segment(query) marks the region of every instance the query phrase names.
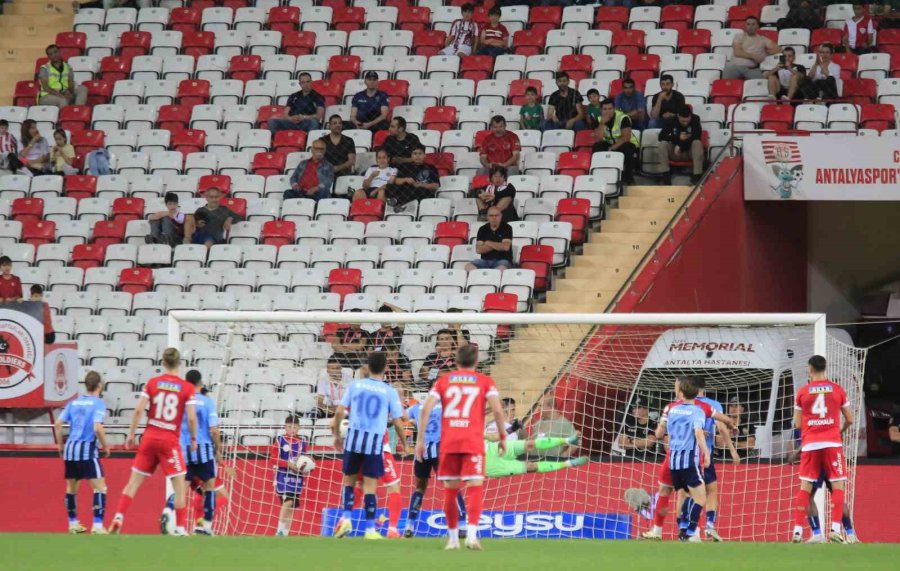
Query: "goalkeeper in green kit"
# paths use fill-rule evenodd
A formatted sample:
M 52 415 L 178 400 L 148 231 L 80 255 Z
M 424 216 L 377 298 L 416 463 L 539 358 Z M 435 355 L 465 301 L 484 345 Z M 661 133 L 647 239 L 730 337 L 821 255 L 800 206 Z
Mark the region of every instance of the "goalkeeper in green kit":
M 577 432 L 566 438 L 556 437 L 541 437 L 525 440 L 514 440 L 507 437 L 505 454 L 499 453 L 498 438 L 495 434 L 486 434 L 485 463 L 485 477 L 490 478 L 501 478 L 529 473 L 545 473 L 588 464 L 589 457 L 577 457 L 562 461 L 524 461 L 516 459 L 527 452 L 546 450 L 568 445 L 577 445 L 581 437 Z

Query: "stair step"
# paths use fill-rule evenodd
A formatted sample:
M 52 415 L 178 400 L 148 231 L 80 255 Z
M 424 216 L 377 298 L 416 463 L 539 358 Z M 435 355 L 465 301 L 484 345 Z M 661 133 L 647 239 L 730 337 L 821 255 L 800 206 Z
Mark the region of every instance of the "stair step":
M 619 198 L 619 207 L 623 209 L 665 209 L 679 206 L 685 201 L 683 196 L 670 195 L 668 196 L 651 197 L 637 196 L 623 196 Z
M 607 304 L 612 301 L 619 288 L 622 284 L 620 282 L 619 287 L 603 289 L 572 291 L 560 290 L 547 292 L 547 304 L 561 304 L 580 303 L 589 301 L 593 303 Z M 602 284 L 605 286 L 610 286 L 613 284 Z
M 626 220 L 643 221 L 654 219 L 670 219 L 678 209 L 673 207 L 665 209 L 644 209 L 622 208 L 617 208 L 609 210 L 604 224 L 610 221 L 622 221 Z
M 632 196 L 653 197 L 673 195 L 685 197 L 691 192 L 692 188 L 688 186 L 633 186 L 628 188 L 627 195 Z
M 630 233 L 620 232 L 604 231 L 592 237 L 593 243 L 604 244 L 622 244 L 632 246 L 636 244 L 646 246 L 650 245 L 655 241 L 658 236 L 658 232 Z M 636 251 L 639 248 L 631 248 Z
M 609 301 L 602 301 L 595 303 L 579 303 L 539 304 L 536 309 L 540 313 L 604 313 L 609 304 Z
M 71 3 L 32 2 L 23 2 L 18 1 L 4 5 L 4 15 L 13 16 L 31 16 L 54 15 L 68 15 L 71 19 L 74 14 Z M 71 23 L 68 28 L 71 29 Z
M 641 220 L 631 219 L 608 220 L 603 223 L 603 232 L 641 233 L 647 233 L 648 231 L 657 232 L 666 226 L 673 216 L 668 216 Z

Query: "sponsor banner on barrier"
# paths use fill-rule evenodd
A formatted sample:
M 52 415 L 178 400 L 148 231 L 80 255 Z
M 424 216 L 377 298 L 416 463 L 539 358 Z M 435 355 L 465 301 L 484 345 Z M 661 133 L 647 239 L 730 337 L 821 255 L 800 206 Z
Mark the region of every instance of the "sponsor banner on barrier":
M 631 539 L 632 516 L 628 514 L 610 513 L 585 513 L 534 511 L 517 512 L 507 511 L 486 511 L 481 514 L 479 529 L 480 536 L 486 538 L 602 539 Z M 414 528 L 417 537 L 440 537 L 446 535 L 446 521 L 442 511 L 422 510 Z M 342 514 L 342 510 L 331 508 L 322 511 L 322 535 L 331 536 L 338 520 Z M 365 519 L 364 510 L 353 510 L 353 531 L 351 535 L 362 536 L 365 529 Z M 402 530 L 406 527 L 407 510 L 403 510 L 398 528 Z M 376 521 L 386 521 L 387 511 L 380 508 L 376 517 Z
M 43 388 L 44 380 L 44 344 L 43 307 L 41 303 L 28 302 L 0 305 L 0 408 L 9 407 L 42 407 L 44 400 Z
M 871 201 L 900 200 L 900 138 L 886 137 L 859 137 L 851 135 L 836 135 L 800 137 L 779 137 L 748 135 L 743 141 L 745 200 L 866 200 Z

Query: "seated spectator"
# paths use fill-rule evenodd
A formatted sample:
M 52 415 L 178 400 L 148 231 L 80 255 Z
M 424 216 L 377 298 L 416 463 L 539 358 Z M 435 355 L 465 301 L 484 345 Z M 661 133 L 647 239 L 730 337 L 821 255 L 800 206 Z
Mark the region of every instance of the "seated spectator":
M 425 163 L 425 149 L 422 145 L 413 150 L 411 163 L 403 165 L 392 183 L 387 185 L 385 192 L 388 204 L 394 207 L 395 211 L 400 211 L 406 203 L 434 197 L 440 185 L 440 178 L 436 169 L 432 166 Z
M 352 175 L 354 171 L 356 160 L 356 148 L 353 139 L 347 136 L 343 135 L 343 119 L 338 115 L 335 114 L 329 117 L 329 134 L 324 136 L 320 139 L 325 145 L 325 160 L 333 166 L 334 176 Z
M 21 300 L 23 296 L 23 291 L 20 279 L 12 273 L 13 266 L 11 257 L 4 255 L 0 257 L 0 303 L 8 303 Z
M 498 207 L 489 207 L 487 214 L 488 222 L 479 228 L 476 239 L 476 252 L 481 256 L 465 265 L 467 273 L 476 269 L 497 269 L 501 271 L 513 267 L 512 244 L 513 232 L 510 225 L 502 221 L 502 213 Z
M 570 79 L 567 72 L 557 72 L 556 77 L 557 90 L 549 97 L 547 116 L 543 123 L 542 130 L 559 129 L 571 129 L 576 131 L 586 129 L 584 108 L 582 103 L 583 97 L 577 90 L 569 87 Z
M 371 334 L 371 341 L 370 346 L 373 351 L 378 351 L 387 350 L 388 345 L 395 341 L 399 346 L 403 336 L 403 329 L 395 324 L 387 321 L 381 323 L 379 328 Z M 377 313 L 387 314 L 404 311 L 398 307 L 388 303 L 383 303 Z
M 23 166 L 18 156 L 19 144 L 15 136 L 9 130 L 9 122 L 5 119 L 0 119 L 0 170 L 8 171 L 14 174 L 18 172 Z
M 274 136 L 276 132 L 287 130 L 296 130 L 309 131 L 321 128 L 325 112 L 325 102 L 323 97 L 312 88 L 312 79 L 310 73 L 304 72 L 299 75 L 300 90 L 290 95 L 286 103 L 286 107 L 283 118 L 273 118 L 268 120 L 267 126 Z
M 820 14 L 820 8 L 810 0 L 789 0 L 788 4 L 789 10 L 786 16 L 777 21 L 776 26 L 778 30 L 793 28 L 803 28 L 811 30 L 822 28 L 824 24 Z
M 366 331 L 362 329 L 360 324 L 348 324 L 347 326 L 338 329 L 332 342 L 334 354 L 343 366 L 357 369 L 365 363 L 365 357 L 369 346 L 370 334 Z M 356 309 L 352 311 L 358 312 L 362 310 Z
M 479 211 L 479 219 L 486 220 L 487 211 L 489 207 L 495 207 L 501 211 L 502 215 L 501 223 L 506 223 L 517 221 L 518 217 L 514 202 L 516 190 L 514 186 L 508 182 L 507 169 L 502 166 L 493 166 L 490 172 L 490 184 L 484 188 L 473 189 L 470 194 L 470 198 L 475 198 L 477 202 Z
M 647 103 L 643 94 L 636 90 L 634 79 L 627 78 L 622 81 L 622 91 L 615 97 L 615 108 L 625 113 L 631 120 L 633 128 L 641 131 L 645 129 L 647 125 Z
M 321 418 L 332 417 L 344 394 L 347 387 L 352 380 L 352 375 L 350 371 L 343 368 L 337 357 L 333 356 L 328 359 L 325 370 L 320 371 L 316 394 L 316 417 Z
M 387 119 L 390 111 L 387 93 L 378 89 L 379 74 L 374 71 L 368 71 L 364 77 L 366 89 L 354 95 L 351 104 L 351 123 L 358 129 L 366 129 L 374 132 L 387 129 L 389 125 Z
M 291 188 L 285 191 L 283 199 L 308 198 L 317 201 L 323 199 L 330 198 L 332 185 L 335 178 L 335 167 L 326 158 L 326 144 L 324 140 L 327 136 L 313 142 L 311 149 L 312 157 L 299 163 L 290 178 Z
M 384 201 L 387 185 L 395 180 L 398 172 L 397 168 L 390 166 L 388 152 L 383 148 L 376 152 L 376 159 L 377 165 L 368 168 L 364 175 L 364 179 L 362 182 L 362 188 L 356 190 L 353 196 L 353 200 L 358 200 L 368 198 L 373 198 Z
M 539 130 L 544 120 L 543 108 L 539 100 L 537 89 L 532 86 L 528 86 L 525 91 L 525 95 L 526 103 L 520 107 L 520 125 L 523 130 Z
M 860 55 L 877 51 L 875 30 L 872 19 L 866 12 L 865 5 L 856 2 L 853 6 L 854 15 L 845 22 L 842 35 L 842 43 L 845 51 L 849 51 Z
M 548 392 L 542 399 L 535 415 L 531 420 L 530 434 L 538 434 L 548 437 L 555 437 L 564 438 L 570 436 L 576 432 L 575 427 L 565 414 L 556 407 L 555 396 Z M 539 451 L 535 454 L 542 457 L 560 457 L 574 455 L 577 449 L 577 445 L 564 445 L 558 447 Z
M 631 413 L 626 416 L 622 433 L 618 436 L 618 445 L 625 450 L 626 456 L 636 459 L 654 461 L 657 451 L 657 439 L 655 435 L 657 424 L 649 415 L 648 402 L 642 397 L 637 397 L 631 409 Z
M 703 172 L 705 156 L 705 151 L 702 141 L 702 129 L 699 116 L 692 113 L 691 108 L 685 105 L 678 113 L 676 117 L 668 119 L 659 135 L 660 147 L 660 152 L 666 167 L 666 173 L 664 177 L 664 184 L 671 185 L 671 170 L 670 161 L 682 161 L 689 158 L 692 162 L 692 170 L 691 183 L 699 182 Z
M 669 74 L 664 74 L 660 76 L 660 87 L 661 91 L 655 94 L 652 99 L 652 107 L 650 113 L 650 122 L 649 127 L 652 129 L 661 129 L 667 119 L 673 118 L 676 114 L 686 103 L 683 94 L 674 89 L 674 78 Z
M 510 35 L 506 27 L 500 23 L 501 15 L 501 9 L 495 5 L 488 11 L 489 23 L 481 28 L 478 40 L 478 54 L 496 57 L 508 53 Z
M 407 121 L 402 117 L 395 117 L 390 121 L 389 132 L 390 133 L 383 143 L 382 149 L 386 151 L 390 159 L 390 164 L 396 167 L 411 162 L 411 156 L 414 148 L 422 145 L 419 139 L 416 135 L 407 132 Z
M 495 115 L 491 120 L 491 133 L 483 139 L 479 155 L 480 161 L 483 166 L 477 173 L 481 175 L 487 175 L 491 173 L 494 167 L 500 166 L 505 167 L 510 175 L 519 174 L 518 166 L 521 150 L 519 138 L 515 133 L 506 129 L 506 119 L 500 115 Z
M 79 173 L 79 170 L 73 166 L 75 159 L 75 151 L 73 146 L 68 143 L 67 132 L 63 129 L 56 129 L 54 132 L 54 140 L 55 144 L 51 150 L 50 157 L 53 174 L 62 175 L 75 175 Z
M 46 64 L 42 65 L 38 72 L 38 78 L 40 85 L 38 99 L 38 105 L 46 105 L 60 107 L 71 105 L 84 105 L 87 99 L 87 90 L 84 86 L 76 85 L 73 70 L 63 59 L 58 48 L 54 43 L 46 47 L 46 54 L 49 60 Z
M 830 43 L 825 43 L 820 46 L 815 63 L 807 73 L 806 77 L 801 81 L 800 90 L 804 99 L 823 99 L 830 100 L 838 98 L 837 79 L 840 78 L 841 70 L 840 66 L 832 61 L 833 47 Z
M 763 77 L 759 67 L 767 56 L 779 53 L 780 47 L 767 37 L 758 34 L 760 23 L 756 17 L 750 16 L 745 20 L 744 32 L 735 38 L 732 44 L 734 54 L 732 60 L 726 64 L 723 74 L 724 79 L 758 79 Z
M 29 300 L 33 302 L 37 302 L 42 304 L 42 319 L 44 330 L 44 344 L 50 344 L 54 343 L 56 339 L 52 321 L 52 316 L 49 304 L 43 300 L 44 288 L 38 284 L 33 284 L 30 289 L 30 296 Z
M 733 440 L 736 448 L 742 458 L 746 458 L 755 448 L 755 423 L 745 411 L 744 407 L 738 396 L 732 396 L 728 402 L 727 414 L 735 423 L 737 428 L 731 431 Z M 727 447 L 717 445 L 717 448 L 723 452 Z
M 389 339 L 384 346 L 386 354 L 386 361 L 385 378 L 387 382 L 396 387 L 401 387 L 406 388 L 412 385 L 413 380 L 411 363 L 408 358 L 401 353 L 400 348 L 400 337 Z
M 796 54 L 794 48 L 790 47 L 785 47 L 777 65 L 765 74 L 768 84 L 769 93 L 772 97 L 786 100 L 790 100 L 796 97 L 799 87 L 807 71 L 804 66 L 795 63 Z
M 587 91 L 588 104 L 585 109 L 586 122 L 589 129 L 596 129 L 599 125 L 599 120 L 601 113 L 600 105 L 601 101 L 600 92 L 596 89 L 592 88 Z
M 624 165 L 623 180 L 627 183 L 633 182 L 633 175 L 634 161 L 638 151 L 639 143 L 637 137 L 632 133 L 631 120 L 626 114 L 615 109 L 614 100 L 606 99 L 601 104 L 602 113 L 600 125 L 596 131 L 596 137 L 598 141 L 593 147 L 593 152 L 621 152 L 624 156 Z
M 455 20 L 452 24 L 446 40 L 446 46 L 440 53 L 443 55 L 452 55 L 465 56 L 472 55 L 474 48 L 479 36 L 479 25 L 473 20 L 474 10 L 474 6 L 470 3 L 466 3 L 461 6 L 461 11 L 462 19 Z
M 436 344 L 435 351 L 427 356 L 419 371 L 418 380 L 410 389 L 415 392 L 430 389 L 438 377 L 442 374 L 456 369 L 455 357 L 457 348 L 453 332 L 448 329 L 440 329 L 436 335 Z
M 211 187 L 203 194 L 207 201 L 207 205 L 197 209 L 192 217 L 185 217 L 185 243 L 204 244 L 209 247 L 215 244 L 224 244 L 233 222 L 238 222 L 243 219 L 227 207 L 220 204 L 222 193 L 217 187 Z
M 50 167 L 50 147 L 48 142 L 40 133 L 36 121 L 28 119 L 22 123 L 21 130 L 20 148 L 18 155 L 18 159 L 32 175 L 37 176 L 47 174 Z
M 164 197 L 166 210 L 151 213 L 148 217 L 152 234 L 145 236 L 145 243 L 150 244 L 166 244 L 173 247 L 184 242 L 185 227 L 186 219 L 191 216 L 181 211 L 179 205 L 179 199 L 177 193 L 169 192 Z

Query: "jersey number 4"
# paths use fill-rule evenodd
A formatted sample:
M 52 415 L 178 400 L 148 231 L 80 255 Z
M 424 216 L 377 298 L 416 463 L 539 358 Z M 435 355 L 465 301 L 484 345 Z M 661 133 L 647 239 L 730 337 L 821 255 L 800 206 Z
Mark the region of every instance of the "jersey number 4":
M 819 394 L 816 398 L 811 409 L 811 412 L 818 415 L 820 419 L 824 419 L 828 414 L 828 408 L 826 403 L 824 394 Z
M 153 398 L 154 410 L 153 417 L 167 421 L 173 421 L 178 414 L 179 396 L 173 393 L 159 393 Z
M 480 388 L 468 386 L 462 387 L 453 385 L 447 388 L 445 395 L 451 400 L 444 408 L 443 416 L 450 418 L 469 418 L 473 406 L 480 392 Z M 462 409 L 459 408 L 462 403 Z

